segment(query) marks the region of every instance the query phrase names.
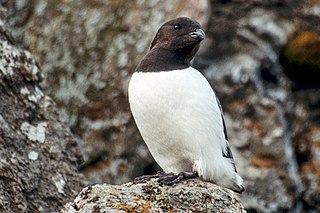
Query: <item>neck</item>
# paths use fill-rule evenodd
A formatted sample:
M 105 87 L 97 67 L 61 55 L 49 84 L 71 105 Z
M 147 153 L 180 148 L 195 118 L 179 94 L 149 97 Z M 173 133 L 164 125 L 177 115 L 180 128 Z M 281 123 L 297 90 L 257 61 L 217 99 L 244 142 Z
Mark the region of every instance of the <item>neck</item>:
M 136 71 L 141 72 L 150 72 L 167 71 L 183 69 L 187 68 L 191 66 L 190 62 L 191 61 L 187 59 L 179 56 L 175 53 L 165 49 L 161 48 L 154 48 L 145 56 L 138 66 L 136 70 Z

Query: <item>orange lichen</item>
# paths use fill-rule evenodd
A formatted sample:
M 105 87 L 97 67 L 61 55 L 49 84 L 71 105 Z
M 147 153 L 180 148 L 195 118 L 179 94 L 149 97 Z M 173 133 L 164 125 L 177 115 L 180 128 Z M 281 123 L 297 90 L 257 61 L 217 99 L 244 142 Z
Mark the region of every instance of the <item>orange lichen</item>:
M 127 212 L 133 212 L 134 210 L 135 209 L 131 206 L 129 206 L 124 203 L 119 203 L 121 204 L 117 204 L 116 207 L 115 205 L 116 209 L 121 210 L 123 210 Z
M 117 171 L 119 175 L 126 175 L 124 174 L 128 171 L 127 164 L 123 163 L 120 163 L 118 166 Z
M 151 206 L 151 202 L 149 200 L 147 203 L 142 206 L 142 212 L 145 213 L 149 213 L 150 211 L 149 210 Z
M 307 182 L 309 178 L 310 180 L 310 176 L 314 176 L 313 179 L 316 180 L 316 185 L 317 183 L 316 189 L 319 193 L 320 191 L 320 163 L 318 162 L 307 162 L 303 164 L 302 163 L 301 170 L 301 176 L 303 180 L 307 180 Z
M 251 162 L 251 165 L 258 168 L 271 168 L 275 163 L 275 159 L 273 157 L 264 155 L 258 155 L 254 157 Z
M 136 201 L 142 199 L 138 197 L 131 197 L 133 198 L 131 199 Z
M 231 103 L 227 104 L 227 108 L 229 111 L 233 111 L 239 107 L 240 105 L 241 107 L 241 102 L 242 104 L 241 100 L 237 100 Z
M 136 201 L 134 206 L 131 206 L 131 204 L 124 203 L 116 204 L 114 207 L 119 210 L 122 210 L 126 212 L 138 212 L 147 213 L 151 212 L 150 210 L 151 206 L 151 202 L 149 201 L 145 202 L 144 203 L 144 198 L 134 197 L 132 197 L 132 200 Z M 139 202 L 139 201 L 143 201 L 143 202 Z
M 262 133 L 264 128 L 260 125 L 262 124 L 258 122 L 252 120 L 246 119 L 243 123 L 244 128 L 249 130 L 253 130 L 257 131 L 260 135 Z
M 320 3 L 320 0 L 307 0 L 307 3 L 313 5 Z
M 319 178 L 320 176 L 320 164 L 316 162 L 307 162 L 303 164 L 302 163 L 301 172 L 303 174 L 312 173 L 318 176 Z
M 289 41 L 286 47 L 285 46 L 284 54 L 287 59 L 292 62 L 297 62 L 301 64 L 308 64 L 313 66 L 320 67 L 320 36 L 314 32 L 306 31 L 302 32 L 290 40 Z

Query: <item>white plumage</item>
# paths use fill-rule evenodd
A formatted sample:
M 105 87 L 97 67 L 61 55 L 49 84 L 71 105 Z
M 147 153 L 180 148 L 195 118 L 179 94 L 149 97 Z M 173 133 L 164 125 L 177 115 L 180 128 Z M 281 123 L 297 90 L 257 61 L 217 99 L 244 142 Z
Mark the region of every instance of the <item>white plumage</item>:
M 208 82 L 202 74 L 191 66 L 187 68 L 179 70 L 156 72 L 142 72 L 136 71 L 131 78 L 129 86 L 129 101 L 132 113 L 139 130 L 153 157 L 164 171 L 177 173 L 182 171 L 187 172 L 197 171 L 200 177 L 207 181 L 211 181 L 236 191 L 242 191 L 242 179 L 235 171 L 232 158 L 226 158 L 221 154 L 226 152 L 228 143 L 225 139 L 223 122 L 215 94 Z

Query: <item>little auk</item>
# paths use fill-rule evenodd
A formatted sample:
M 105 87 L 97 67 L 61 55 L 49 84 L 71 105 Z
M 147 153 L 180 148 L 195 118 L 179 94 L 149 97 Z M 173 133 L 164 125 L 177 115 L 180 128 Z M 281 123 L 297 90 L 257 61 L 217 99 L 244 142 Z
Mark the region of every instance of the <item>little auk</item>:
M 172 185 L 183 179 L 199 177 L 205 181 L 212 182 L 240 193 L 244 191 L 242 178 L 238 175 L 232 153 L 229 144 L 222 109 L 218 99 L 206 78 L 196 69 L 191 66 L 191 61 L 198 50 L 201 41 L 205 38 L 205 34 L 198 22 L 185 17 L 179 17 L 163 24 L 157 32 L 151 44 L 150 50 L 140 63 L 131 78 L 128 89 L 129 100 L 131 111 L 137 126 L 150 152 L 163 171 L 151 177 L 158 177 L 161 184 Z

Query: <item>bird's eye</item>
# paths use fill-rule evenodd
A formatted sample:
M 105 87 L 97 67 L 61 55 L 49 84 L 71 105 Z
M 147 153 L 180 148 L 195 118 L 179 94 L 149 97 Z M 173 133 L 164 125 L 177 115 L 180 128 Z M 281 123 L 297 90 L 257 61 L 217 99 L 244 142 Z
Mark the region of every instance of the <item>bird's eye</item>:
M 174 24 L 174 29 L 177 30 L 178 30 L 182 29 L 181 25 L 177 24 L 175 26 Z

